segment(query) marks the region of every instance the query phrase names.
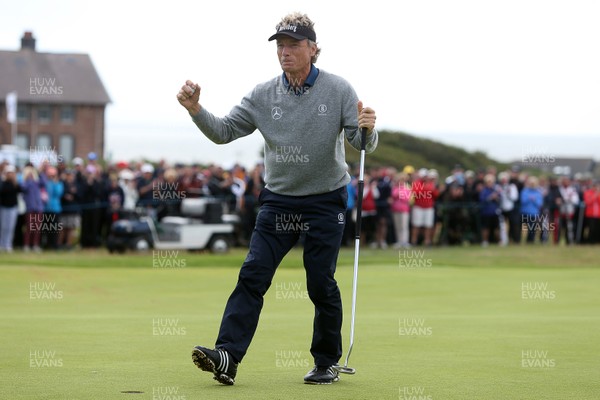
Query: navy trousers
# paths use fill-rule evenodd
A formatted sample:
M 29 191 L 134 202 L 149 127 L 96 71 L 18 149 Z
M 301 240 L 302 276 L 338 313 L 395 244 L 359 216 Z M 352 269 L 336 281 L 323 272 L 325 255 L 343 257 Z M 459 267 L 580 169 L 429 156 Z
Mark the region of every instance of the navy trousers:
M 345 223 L 347 193 L 346 186 L 328 193 L 308 196 L 288 196 L 276 194 L 265 188 L 259 195 L 260 209 L 250 242 L 248 254 L 241 268 L 237 284 L 227 302 L 215 347 L 226 349 L 238 363 L 246 353 L 257 327 L 264 297 L 271 283 L 276 270 L 283 258 L 297 242 L 300 236 L 304 234 L 304 245 L 303 260 L 306 273 L 308 295 L 315 307 L 311 353 L 317 366 L 328 366 L 337 363 L 342 355 L 341 327 L 342 323 L 342 303 L 339 289 L 334 276 Z

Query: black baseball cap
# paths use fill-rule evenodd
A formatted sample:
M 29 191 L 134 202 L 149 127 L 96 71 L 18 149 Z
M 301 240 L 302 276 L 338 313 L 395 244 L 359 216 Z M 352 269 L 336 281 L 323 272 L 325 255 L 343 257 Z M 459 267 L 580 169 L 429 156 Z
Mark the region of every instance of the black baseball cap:
M 277 32 L 267 40 L 269 41 L 275 40 L 279 35 L 285 35 L 293 38 L 297 40 L 301 40 L 308 39 L 316 43 L 316 32 L 310 27 L 306 26 L 287 24 L 289 25 L 282 25 L 277 28 Z

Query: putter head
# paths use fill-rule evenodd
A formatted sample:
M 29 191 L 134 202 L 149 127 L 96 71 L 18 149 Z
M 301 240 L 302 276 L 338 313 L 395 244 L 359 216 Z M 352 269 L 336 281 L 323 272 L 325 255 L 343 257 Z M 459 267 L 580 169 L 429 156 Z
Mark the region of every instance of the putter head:
M 345 366 L 338 365 L 334 365 L 333 367 L 338 373 L 351 374 L 355 374 L 355 372 L 356 372 L 354 368 L 352 368 Z

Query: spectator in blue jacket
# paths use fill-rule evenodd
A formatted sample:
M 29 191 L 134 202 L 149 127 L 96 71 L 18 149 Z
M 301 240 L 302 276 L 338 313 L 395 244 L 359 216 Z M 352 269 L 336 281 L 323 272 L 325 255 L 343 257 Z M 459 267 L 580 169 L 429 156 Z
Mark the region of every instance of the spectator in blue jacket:
M 481 230 L 482 234 L 482 246 L 485 247 L 489 244 L 490 233 L 494 233 L 499 226 L 499 219 L 498 217 L 500 212 L 501 188 L 496 183 L 495 175 L 491 174 L 487 174 L 484 178 L 484 185 L 479 195 L 479 198 L 481 206 L 481 216 L 482 226 Z
M 25 252 L 33 251 L 37 252 L 41 251 L 40 243 L 41 239 L 41 225 L 43 222 L 44 203 L 42 199 L 42 193 L 45 189 L 45 184 L 38 174 L 36 169 L 33 166 L 29 165 L 23 169 L 22 178 L 23 198 L 26 206 L 25 225 L 24 236 L 23 240 Z
M 527 239 L 527 243 L 533 243 L 535 239 L 535 234 L 536 230 L 542 231 L 542 224 L 544 223 L 541 211 L 544 203 L 544 200 L 542 192 L 539 188 L 539 181 L 537 177 L 531 176 L 527 179 L 525 187 L 521 192 L 520 198 L 521 206 L 521 222 L 526 224 L 528 232 Z
M 355 225 L 352 217 L 353 209 L 354 211 L 357 195 L 357 190 L 355 186 L 357 180 L 353 179 L 347 184 L 347 190 L 348 196 L 345 219 L 346 223 L 344 229 L 342 244 L 345 246 L 349 246 L 354 244 L 355 232 Z
M 47 248 L 57 249 L 58 245 L 58 237 L 62 228 L 62 224 L 59 222 L 58 217 L 62 211 L 61 199 L 64 192 L 64 186 L 63 182 L 59 180 L 58 172 L 55 167 L 48 167 L 46 170 L 47 181 L 46 182 L 46 190 L 48 195 L 48 199 L 44 211 L 43 234 Z

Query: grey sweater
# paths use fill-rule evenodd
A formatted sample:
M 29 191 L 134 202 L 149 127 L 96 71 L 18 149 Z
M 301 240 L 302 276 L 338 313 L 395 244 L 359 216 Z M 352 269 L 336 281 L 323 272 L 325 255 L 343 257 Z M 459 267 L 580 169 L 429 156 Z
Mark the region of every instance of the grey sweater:
M 357 95 L 349 83 L 341 77 L 320 70 L 314 86 L 310 87 L 300 96 L 290 92 L 284 84 L 281 75 L 257 86 L 223 119 L 215 116 L 203 108 L 191 118 L 208 139 L 218 144 L 224 144 L 253 133 L 257 128 L 264 137 L 265 169 L 265 182 L 268 189 L 281 195 L 302 196 L 330 192 L 347 184 L 350 180 L 345 160 L 344 135 L 354 148 L 360 150 L 360 135 L 357 118 Z M 371 152 L 377 147 L 378 137 L 375 129 L 367 138 L 366 152 Z

